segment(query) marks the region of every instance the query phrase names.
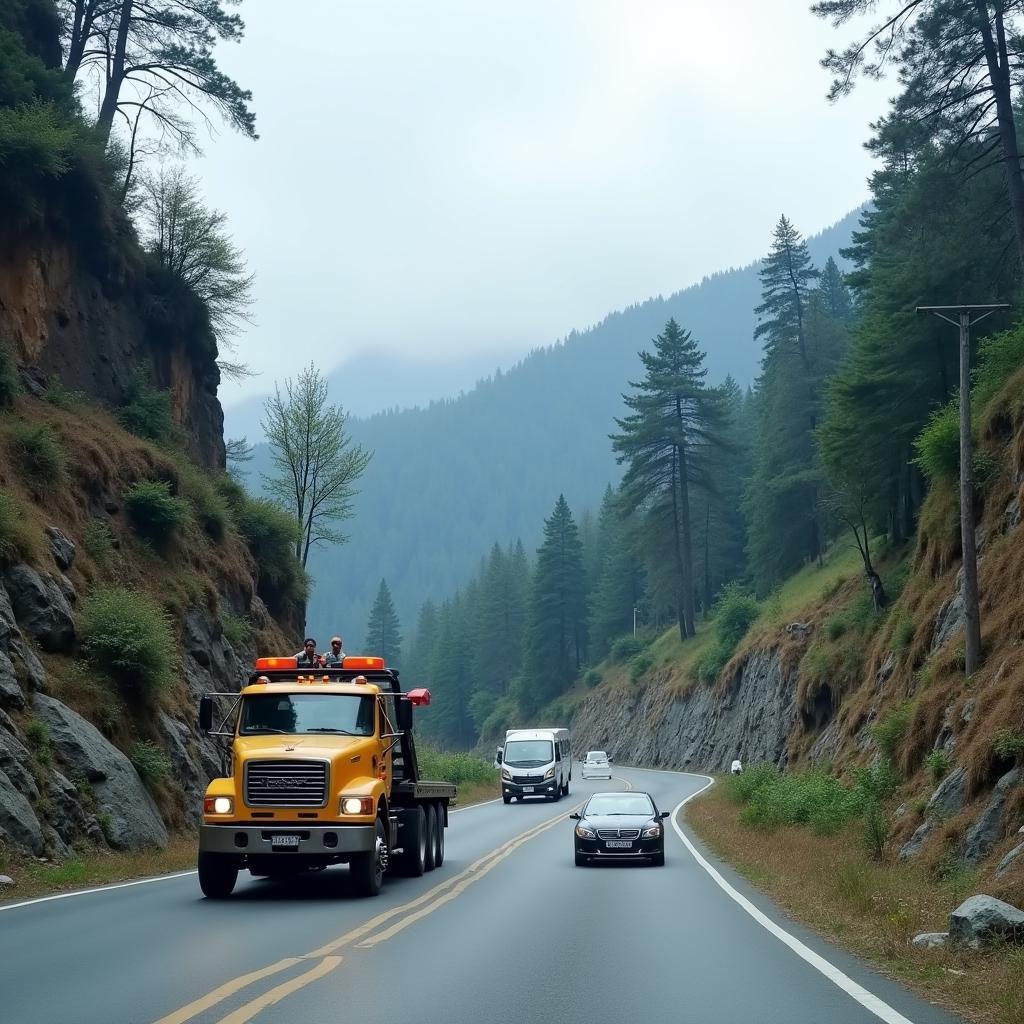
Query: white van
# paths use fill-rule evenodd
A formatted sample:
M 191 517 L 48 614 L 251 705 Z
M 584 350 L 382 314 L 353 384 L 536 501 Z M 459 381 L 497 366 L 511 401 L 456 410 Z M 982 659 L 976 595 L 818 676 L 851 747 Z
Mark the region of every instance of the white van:
M 557 800 L 569 793 L 572 765 L 570 735 L 567 729 L 509 730 L 506 734 L 505 743 L 501 752 L 502 768 L 501 773 L 503 802 L 508 805 L 515 797 L 521 800 L 527 797 L 542 796 L 549 800 Z

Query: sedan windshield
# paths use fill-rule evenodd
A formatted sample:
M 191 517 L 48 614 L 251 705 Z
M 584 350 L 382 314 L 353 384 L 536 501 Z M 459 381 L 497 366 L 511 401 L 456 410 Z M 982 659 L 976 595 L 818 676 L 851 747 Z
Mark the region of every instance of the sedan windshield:
M 552 740 L 513 740 L 506 744 L 504 755 L 504 763 L 509 766 L 525 768 L 530 767 L 538 767 L 550 763 L 553 759 L 553 751 Z
M 653 817 L 655 810 L 650 798 L 644 794 L 600 794 L 593 797 L 586 806 L 585 817 L 609 815 L 645 815 Z
M 374 734 L 374 697 L 339 694 L 302 693 L 298 694 L 272 694 L 247 696 L 243 702 L 239 731 L 239 735 L 277 734 L 310 734 L 314 733 L 369 736 Z

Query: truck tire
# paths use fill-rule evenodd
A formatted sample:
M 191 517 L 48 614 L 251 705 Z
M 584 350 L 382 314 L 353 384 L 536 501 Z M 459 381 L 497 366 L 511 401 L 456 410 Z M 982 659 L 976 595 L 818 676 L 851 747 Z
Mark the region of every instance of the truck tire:
M 378 817 L 375 824 L 375 846 L 373 850 L 357 854 L 351 858 L 349 871 L 353 889 L 358 896 L 371 897 L 378 895 L 381 889 L 388 860 L 387 833 L 382 819 Z
M 236 884 L 239 870 L 236 862 L 228 855 L 200 851 L 197 864 L 200 887 L 204 895 L 211 899 L 225 899 L 230 896 Z
M 439 802 L 435 806 L 437 821 L 437 825 L 435 851 L 435 867 L 438 868 L 443 865 L 445 854 L 445 808 L 443 803 Z
M 401 867 L 404 874 L 410 877 L 419 877 L 424 874 L 426 859 L 426 821 L 423 808 L 419 806 L 407 812 L 404 817 L 401 839 L 403 851 Z
M 438 824 L 435 806 L 431 803 L 427 803 L 424 807 L 425 825 L 425 848 L 424 869 L 428 872 L 433 870 L 436 865 L 436 841 Z

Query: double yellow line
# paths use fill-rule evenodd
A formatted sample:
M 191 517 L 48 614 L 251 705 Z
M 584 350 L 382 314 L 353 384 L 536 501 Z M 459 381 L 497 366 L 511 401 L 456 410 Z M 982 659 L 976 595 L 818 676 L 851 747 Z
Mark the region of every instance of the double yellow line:
M 451 878 L 435 886 L 419 897 L 383 913 L 303 956 L 284 958 L 266 967 L 231 980 L 159 1020 L 154 1024 L 184 1024 L 253 984 L 293 967 L 303 961 L 314 960 L 319 961 L 308 970 L 253 999 L 221 1019 L 217 1024 L 245 1024 L 260 1012 L 336 969 L 343 961 L 337 950 L 354 944 L 363 949 L 372 948 L 392 938 L 405 929 L 453 900 L 523 845 L 566 820 L 564 811 L 493 849 Z

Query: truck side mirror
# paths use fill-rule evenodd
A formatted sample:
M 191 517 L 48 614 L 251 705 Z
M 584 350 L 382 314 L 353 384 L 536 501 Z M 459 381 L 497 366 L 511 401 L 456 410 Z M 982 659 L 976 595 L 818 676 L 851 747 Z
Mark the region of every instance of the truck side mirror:
M 213 727 L 213 715 L 214 711 L 212 698 L 208 696 L 204 696 L 200 698 L 199 709 L 199 727 L 202 732 L 209 732 Z
M 405 697 L 399 697 L 396 702 L 396 725 L 399 732 L 407 732 L 412 730 L 413 722 L 413 706 L 411 701 Z

